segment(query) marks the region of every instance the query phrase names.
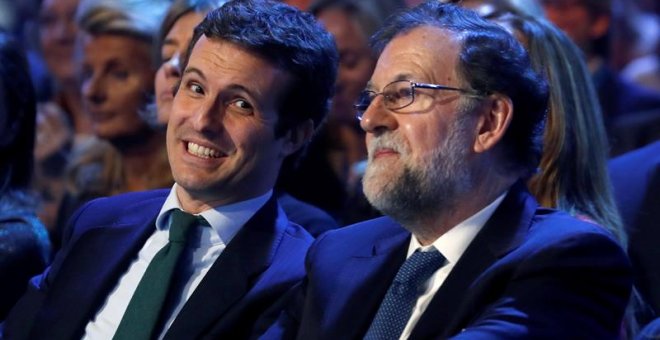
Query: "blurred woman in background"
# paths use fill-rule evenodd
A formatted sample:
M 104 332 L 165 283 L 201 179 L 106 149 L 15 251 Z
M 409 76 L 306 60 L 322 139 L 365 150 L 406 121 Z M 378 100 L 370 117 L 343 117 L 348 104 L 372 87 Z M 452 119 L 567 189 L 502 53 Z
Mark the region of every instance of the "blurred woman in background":
M 542 206 L 564 210 L 579 218 L 590 221 L 610 231 L 613 236 L 618 239 L 624 249 L 627 245 L 627 236 L 613 196 L 612 187 L 607 169 L 608 147 L 605 127 L 597 94 L 582 53 L 579 49 L 563 32 L 546 20 L 526 14 L 525 8 L 519 8 L 512 2 L 505 0 L 465 0 L 458 2 L 463 6 L 475 9 L 481 15 L 497 22 L 509 30 L 526 48 L 534 67 L 545 75 L 549 83 L 550 97 L 544 133 L 544 148 L 538 171 L 528 182 L 529 189 Z M 635 314 L 645 308 L 639 297 L 634 296 L 625 319 L 626 334 L 631 338 L 638 330 Z
M 153 54 L 154 38 L 168 3 L 156 0 L 117 1 L 109 0 L 82 0 L 79 6 L 77 16 L 79 31 L 78 41 L 81 49 L 80 59 L 81 69 L 81 90 L 84 110 L 91 118 L 93 134 L 98 138 L 83 143 L 75 148 L 68 169 L 68 195 L 61 208 L 58 217 L 60 231 L 72 212 L 89 199 L 125 192 L 167 187 L 171 186 L 173 182 L 167 158 L 164 131 L 152 128 L 142 117 L 141 112 L 153 97 L 154 89 L 154 78 L 157 66 Z
M 24 291 L 30 278 L 43 270 L 48 262 L 50 255 L 50 246 L 46 229 L 36 216 L 37 199 L 30 191 L 33 171 L 34 153 L 36 105 L 35 92 L 31 81 L 25 56 L 18 44 L 5 33 L 0 31 L 0 275 L 2 286 L 0 293 L 0 322 L 4 319 L 10 309 Z
M 168 121 L 176 85 L 181 76 L 181 63 L 187 51 L 194 29 L 202 20 L 209 11 L 224 4 L 229 0 L 175 0 L 169 8 L 160 27 L 156 42 L 157 52 L 156 50 L 158 68 L 155 78 L 155 103 L 149 107 L 148 118 L 154 125 L 164 128 Z

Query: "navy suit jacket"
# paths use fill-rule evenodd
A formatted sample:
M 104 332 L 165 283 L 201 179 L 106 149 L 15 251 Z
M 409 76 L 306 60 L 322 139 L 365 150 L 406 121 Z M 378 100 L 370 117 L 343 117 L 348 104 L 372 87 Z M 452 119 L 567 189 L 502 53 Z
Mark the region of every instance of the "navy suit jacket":
M 33 279 L 28 291 L 12 311 L 4 326 L 4 336 L 8 339 L 80 339 L 86 325 L 95 315 L 154 229 L 155 221 L 169 190 L 157 190 L 98 199 L 87 204 L 75 214 L 61 250 L 52 264 L 41 276 Z M 290 223 L 273 197 L 247 222 L 215 262 L 178 315 L 166 334 L 164 339 L 188 339 L 211 338 L 244 339 L 260 333 L 267 326 L 256 321 L 263 320 L 263 312 L 274 304 L 296 283 L 304 277 L 304 256 L 313 239 L 300 227 Z
M 635 282 L 640 292 L 655 311 L 656 315 L 660 315 L 660 140 L 645 147 L 618 157 L 609 162 L 609 169 L 617 204 L 624 222 L 628 236 L 628 253 L 631 259 L 635 274 Z
M 548 338 L 557 339 L 580 338 L 612 339 L 618 336 L 624 311 L 632 285 L 630 267 L 624 252 L 604 229 L 553 210 L 539 208 L 522 183 L 514 186 L 493 215 L 468 247 L 432 300 L 411 334 L 411 339 L 422 339 L 454 337 L 464 339 L 523 338 L 527 339 Z M 383 217 L 326 233 L 313 244 L 306 259 L 307 277 L 300 286 L 291 307 L 281 316 L 278 326 L 271 329 L 268 334 L 285 338 L 314 339 L 359 339 L 364 336 L 390 284 L 406 256 L 411 234 L 389 218 Z

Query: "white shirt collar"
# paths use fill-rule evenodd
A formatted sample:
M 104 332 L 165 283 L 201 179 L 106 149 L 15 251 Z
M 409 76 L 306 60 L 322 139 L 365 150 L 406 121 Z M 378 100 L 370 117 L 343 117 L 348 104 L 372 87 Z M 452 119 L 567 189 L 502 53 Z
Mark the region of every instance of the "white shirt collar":
M 214 207 L 198 214 L 205 218 L 220 238 L 224 244 L 228 244 L 243 226 L 268 200 L 272 195 L 272 190 L 270 190 L 262 195 L 251 199 L 226 205 Z M 169 218 L 171 210 L 176 209 L 182 210 L 180 202 L 176 194 L 176 190 L 177 184 L 175 183 L 172 188 L 161 209 L 156 220 L 156 228 L 163 230 L 168 228 L 169 224 Z
M 407 258 L 411 256 L 415 250 L 420 249 L 420 251 L 428 251 L 435 247 L 446 259 L 449 264 L 456 264 L 466 249 L 501 203 L 506 195 L 508 191 L 498 197 L 492 202 L 481 210 L 463 221 L 448 231 L 437 239 L 430 245 L 426 246 L 422 246 L 414 235 L 411 238 Z

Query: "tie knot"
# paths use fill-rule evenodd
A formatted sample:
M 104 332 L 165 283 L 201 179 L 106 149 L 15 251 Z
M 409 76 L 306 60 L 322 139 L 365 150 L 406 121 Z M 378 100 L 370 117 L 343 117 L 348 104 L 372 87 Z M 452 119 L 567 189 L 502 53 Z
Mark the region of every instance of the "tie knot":
M 424 282 L 439 268 L 443 265 L 446 259 L 444 257 L 440 252 L 435 249 L 424 252 L 417 250 L 406 260 L 399 270 L 395 278 L 396 282 L 404 283 L 416 286 Z
M 169 235 L 169 242 L 178 242 L 185 243 L 190 232 L 195 226 L 200 225 L 208 225 L 208 223 L 203 217 L 190 214 L 178 209 L 172 210 L 171 218 L 172 218 L 170 226 Z

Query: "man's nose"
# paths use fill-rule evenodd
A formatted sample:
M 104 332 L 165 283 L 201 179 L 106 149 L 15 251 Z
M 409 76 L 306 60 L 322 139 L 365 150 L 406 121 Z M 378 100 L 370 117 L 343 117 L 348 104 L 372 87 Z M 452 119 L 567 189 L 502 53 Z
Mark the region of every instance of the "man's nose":
M 210 102 L 201 104 L 194 112 L 192 118 L 192 125 L 195 130 L 204 133 L 217 133 L 223 130 L 223 124 L 224 110 L 214 103 Z
M 382 101 L 383 100 L 382 96 L 376 96 L 362 116 L 360 123 L 361 128 L 368 133 L 372 133 L 377 135 L 387 131 L 395 130 L 398 126 L 398 122 L 396 118 L 396 114 L 390 111 L 383 106 Z

